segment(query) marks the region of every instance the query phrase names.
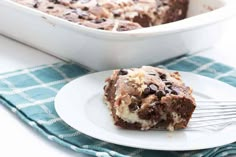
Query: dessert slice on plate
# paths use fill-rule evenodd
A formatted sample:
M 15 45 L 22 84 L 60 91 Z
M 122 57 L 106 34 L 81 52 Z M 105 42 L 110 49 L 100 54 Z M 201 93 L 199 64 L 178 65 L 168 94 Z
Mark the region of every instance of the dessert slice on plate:
M 187 125 L 196 106 L 195 100 L 192 95 L 192 89 L 184 84 L 181 79 L 180 73 L 176 72 L 168 72 L 162 69 L 154 67 L 146 66 L 140 67 L 142 68 L 137 68 L 114 70 L 112 75 L 106 80 L 106 84 L 104 88 L 105 93 L 104 96 L 106 102 L 108 106 L 111 111 L 114 121 L 115 125 L 123 128 L 132 129 L 148 130 L 152 128 L 163 128 L 171 131 L 178 129 L 185 128 Z

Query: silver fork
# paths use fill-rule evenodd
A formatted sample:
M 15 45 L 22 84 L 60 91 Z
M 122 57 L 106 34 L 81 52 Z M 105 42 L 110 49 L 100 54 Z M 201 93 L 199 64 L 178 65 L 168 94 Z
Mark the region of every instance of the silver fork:
M 236 124 L 236 102 L 234 99 L 233 101 L 229 100 L 200 100 L 202 101 L 197 101 L 197 106 L 194 112 L 187 128 L 189 130 L 209 129 L 212 130 L 220 130 L 230 125 Z

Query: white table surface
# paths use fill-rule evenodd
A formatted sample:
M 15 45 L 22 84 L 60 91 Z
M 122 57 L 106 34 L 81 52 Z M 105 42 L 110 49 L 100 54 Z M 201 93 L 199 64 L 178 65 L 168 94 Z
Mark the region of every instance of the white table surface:
M 78 153 L 76 153 L 70 150 L 48 140 L 24 123 L 17 117 L 7 109 L 4 106 L 0 105 L 0 125 L 1 123 L 0 132 L 0 156 L 20 156 L 29 157 L 33 156 L 48 157 L 48 156 L 53 157 L 67 157 L 80 156 L 87 157 L 89 156 Z M 7 38 L 0 35 L 0 73 L 13 71 L 19 69 L 45 64 L 58 62 L 60 60 L 54 57 L 39 51 Z M 225 23 L 227 27 L 225 30 L 221 40 L 217 43 L 215 47 L 209 50 L 199 53 L 199 55 L 209 57 L 232 66 L 236 67 L 236 18 L 235 18 Z

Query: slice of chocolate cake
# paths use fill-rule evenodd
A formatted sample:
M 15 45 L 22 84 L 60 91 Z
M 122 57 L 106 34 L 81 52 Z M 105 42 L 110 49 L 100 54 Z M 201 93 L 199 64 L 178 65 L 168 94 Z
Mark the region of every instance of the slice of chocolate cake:
M 176 129 L 180 129 L 186 127 L 196 106 L 195 101 L 192 95 L 192 91 L 190 87 L 185 86 L 181 79 L 179 72 L 170 73 L 162 69 L 154 67 L 146 66 L 142 66 L 144 67 L 138 68 L 115 70 L 111 76 L 106 80 L 106 84 L 104 88 L 105 93 L 104 97 L 106 102 L 108 106 L 111 111 L 114 121 L 115 125 L 122 127 L 122 128 L 147 130 L 153 128 L 163 128 L 172 131 Z

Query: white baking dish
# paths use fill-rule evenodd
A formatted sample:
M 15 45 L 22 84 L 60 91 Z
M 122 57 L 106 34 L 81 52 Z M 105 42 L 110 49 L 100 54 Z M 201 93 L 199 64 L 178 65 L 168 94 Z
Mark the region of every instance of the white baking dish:
M 235 0 L 190 0 L 188 15 L 189 18 L 176 22 L 148 28 L 124 32 L 112 32 L 94 29 L 78 25 L 67 21 L 15 3 L 9 0 L 0 0 L 0 33 L 42 50 L 53 55 L 74 61 L 84 65 L 92 69 L 99 70 L 137 66 L 154 63 L 188 53 L 196 52 L 211 47 L 221 35 L 220 29 L 224 20 L 233 16 L 236 11 Z M 213 9 L 215 11 L 209 11 Z

